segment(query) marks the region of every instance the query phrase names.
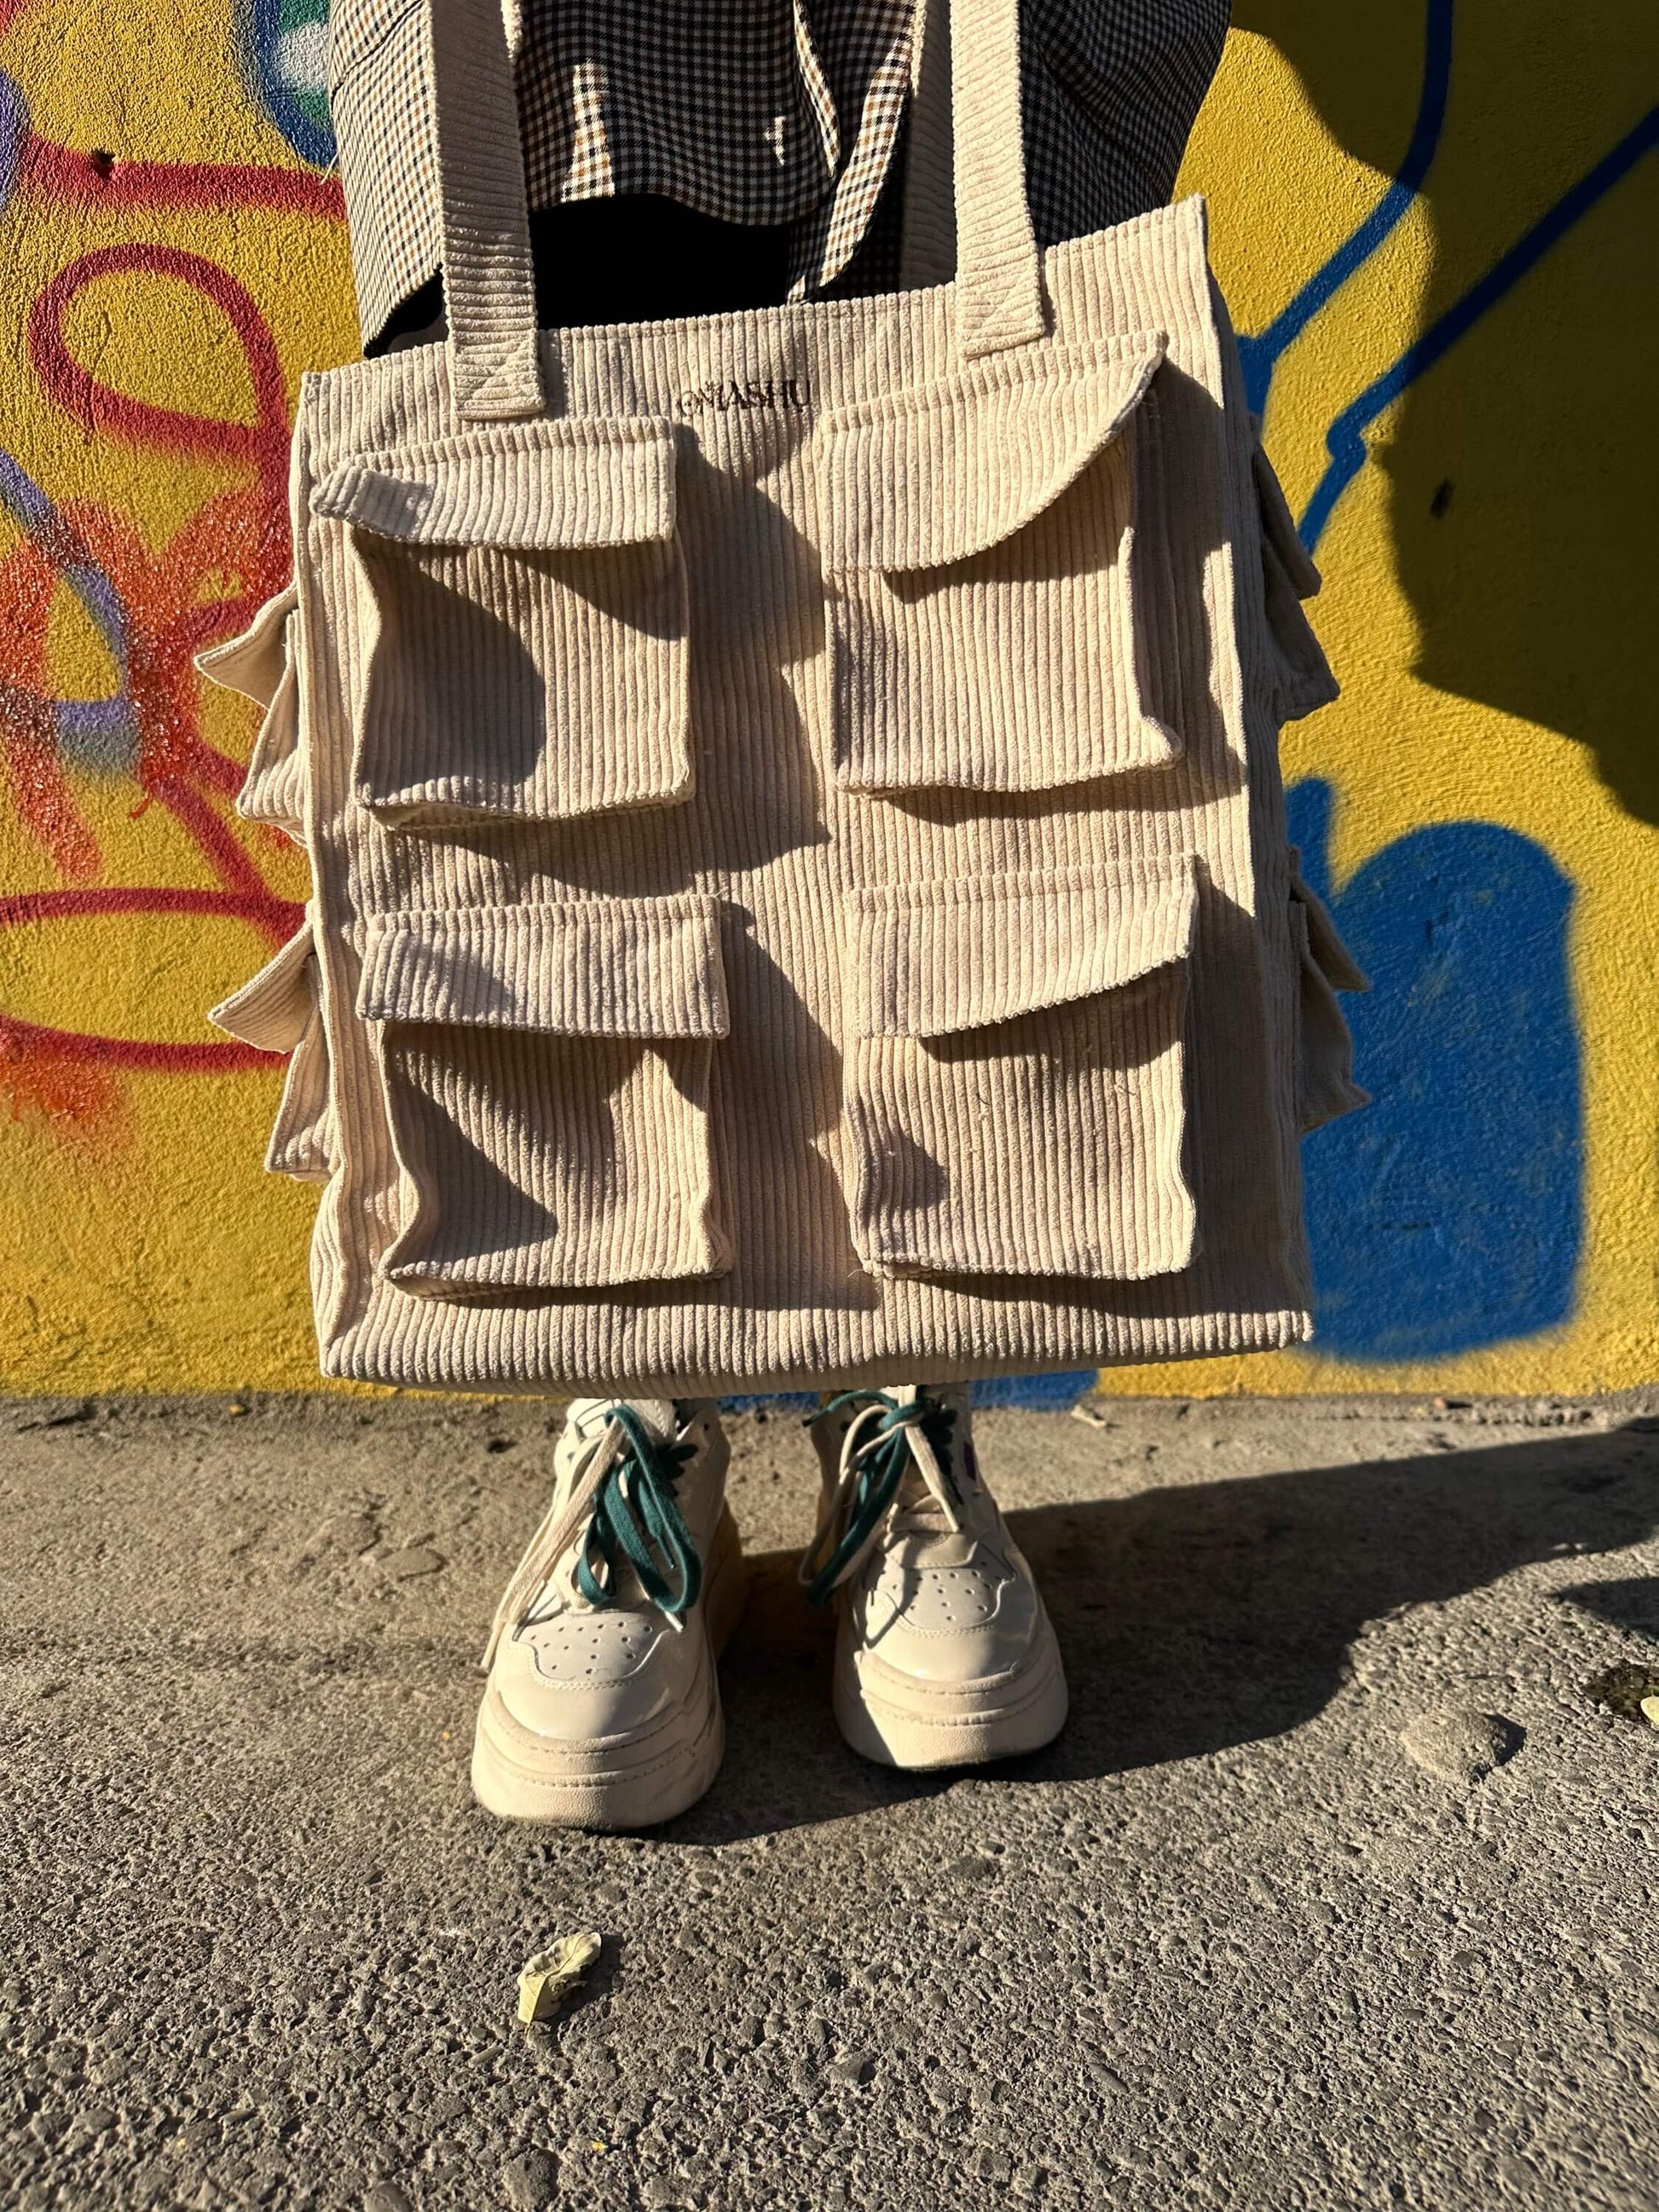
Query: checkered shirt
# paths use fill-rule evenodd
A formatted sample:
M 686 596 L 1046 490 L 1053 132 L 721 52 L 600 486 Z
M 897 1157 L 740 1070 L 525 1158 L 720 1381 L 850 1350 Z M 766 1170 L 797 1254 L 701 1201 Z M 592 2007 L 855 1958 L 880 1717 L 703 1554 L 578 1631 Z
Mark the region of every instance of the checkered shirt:
M 898 195 L 883 189 L 894 166 L 908 95 L 917 0 L 520 0 L 519 105 L 532 208 L 614 194 L 658 194 L 726 222 L 790 226 L 794 297 L 890 288 L 897 268 Z M 1039 240 L 1047 245 L 1123 220 L 1168 199 L 1192 121 L 1220 58 L 1229 0 L 1022 0 L 1023 100 L 1029 191 Z M 435 274 L 441 259 L 437 185 L 419 0 L 334 0 L 328 75 L 365 341 L 373 339 L 398 305 Z

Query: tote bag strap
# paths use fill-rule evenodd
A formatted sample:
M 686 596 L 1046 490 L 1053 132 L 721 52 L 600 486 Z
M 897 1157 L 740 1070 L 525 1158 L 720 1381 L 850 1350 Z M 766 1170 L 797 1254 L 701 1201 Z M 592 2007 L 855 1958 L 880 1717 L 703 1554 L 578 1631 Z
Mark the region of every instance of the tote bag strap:
M 547 411 L 537 329 L 535 279 L 513 66 L 501 0 L 425 0 L 426 30 L 441 198 L 442 248 L 453 393 L 461 420 L 483 422 L 532 418 Z M 1019 0 L 951 0 L 950 10 L 958 350 L 970 359 L 1041 339 L 1047 331 L 1039 261 L 1025 183 L 1020 105 Z
M 546 411 L 538 336 L 534 269 L 514 72 L 502 0 L 425 0 L 427 56 L 439 174 L 442 255 L 452 387 L 456 410 L 464 422 L 512 421 L 540 416 Z
M 1048 331 L 1041 281 L 1041 260 L 1030 211 L 1022 133 L 1019 0 L 951 0 L 949 20 L 957 252 L 956 287 L 957 349 L 968 359 L 1041 339 Z

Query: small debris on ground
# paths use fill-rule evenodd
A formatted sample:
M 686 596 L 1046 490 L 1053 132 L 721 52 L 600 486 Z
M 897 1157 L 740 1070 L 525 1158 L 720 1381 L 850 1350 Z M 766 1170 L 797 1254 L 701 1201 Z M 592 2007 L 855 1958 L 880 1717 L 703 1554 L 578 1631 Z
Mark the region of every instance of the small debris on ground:
M 1659 1667 L 1626 1662 L 1611 1667 L 1583 1685 L 1585 1696 L 1623 1717 L 1634 1720 L 1642 1717 L 1645 1711 L 1644 1700 L 1659 1698 Z
M 1659 1695 L 1650 1695 L 1641 1698 L 1639 1709 L 1652 1726 L 1659 1729 Z
M 1522 1731 L 1504 1717 L 1463 1707 L 1433 1710 L 1414 1717 L 1400 1733 L 1400 1744 L 1414 1764 L 1445 1781 L 1467 1786 L 1480 1781 L 1512 1755 L 1522 1741 Z
M 585 1930 L 560 1939 L 546 1950 L 533 1954 L 519 1971 L 518 2018 L 526 2024 L 551 2019 L 566 1997 L 574 1991 L 600 1951 L 603 1939 L 596 1931 Z

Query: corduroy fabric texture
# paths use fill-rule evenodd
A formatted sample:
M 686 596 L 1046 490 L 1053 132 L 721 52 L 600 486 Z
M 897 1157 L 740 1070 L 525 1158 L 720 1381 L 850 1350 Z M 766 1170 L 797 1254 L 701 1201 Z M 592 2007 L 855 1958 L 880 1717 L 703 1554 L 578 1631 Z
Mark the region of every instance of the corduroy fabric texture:
M 1195 201 L 1037 254 L 1022 204 L 1012 0 L 955 0 L 956 234 L 993 241 L 954 284 L 896 295 L 540 337 L 537 380 L 548 414 L 498 422 L 500 337 L 521 314 L 527 274 L 484 218 L 453 297 L 486 299 L 447 341 L 306 380 L 294 450 L 296 588 L 207 665 L 269 705 L 242 805 L 303 842 L 316 879 L 307 931 L 216 1017 L 238 1034 L 296 1052 L 271 1164 L 324 1179 L 313 1275 L 326 1371 L 410 1385 L 682 1393 L 994 1373 L 1270 1348 L 1310 1333 L 1297 1133 L 1358 1101 L 1334 989 L 1359 981 L 1286 848 L 1275 732 L 1334 690 L 1299 602 L 1317 584 L 1256 447 Z M 464 149 L 500 102 L 437 50 L 441 143 Z

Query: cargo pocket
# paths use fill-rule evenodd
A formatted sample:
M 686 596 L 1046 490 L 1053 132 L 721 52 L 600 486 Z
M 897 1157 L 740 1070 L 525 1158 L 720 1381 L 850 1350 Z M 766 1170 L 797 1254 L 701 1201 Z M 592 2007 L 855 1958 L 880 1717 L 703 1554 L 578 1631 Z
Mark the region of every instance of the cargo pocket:
M 400 1168 L 401 1230 L 381 1264 L 388 1279 L 414 1291 L 471 1292 L 592 1289 L 721 1273 L 730 1252 L 716 1223 L 708 1130 L 713 1045 L 729 1028 L 716 902 L 691 896 L 660 899 L 599 899 L 374 916 L 369 921 L 357 1009 L 378 1030 L 391 1129 Z
M 1194 1206 L 1183 1170 L 1183 1032 L 1188 955 L 1197 905 L 1194 862 L 1185 857 L 1131 867 L 1077 866 L 995 879 L 902 886 L 860 894 L 848 956 L 857 993 L 846 1073 L 846 1110 L 856 1163 L 853 1242 L 871 1272 L 1139 1279 L 1184 1268 L 1194 1253 Z
M 1270 665 L 1271 708 L 1279 724 L 1299 718 L 1338 698 L 1340 691 L 1317 637 L 1303 611 L 1302 602 L 1316 595 L 1322 585 L 1321 574 L 1301 542 L 1279 480 L 1258 440 L 1253 447 L 1252 459 L 1261 523 L 1261 551 Z
M 307 1182 L 326 1182 L 334 1170 L 335 1157 L 329 1058 L 320 1004 L 320 978 L 310 920 L 252 979 L 209 1012 L 216 1027 L 262 1051 L 289 1054 L 288 1071 L 265 1159 L 267 1170 Z
M 1152 333 L 1090 348 L 1047 348 L 975 363 L 936 385 L 864 403 L 826 416 L 819 475 L 837 779 L 843 786 L 881 792 L 940 785 L 1001 793 L 1061 787 L 1164 763 L 1180 750 L 1153 681 L 1146 602 L 1154 596 L 1137 495 L 1134 419 L 1164 356 L 1164 337 Z
M 301 748 L 296 653 L 298 591 L 292 586 L 266 602 L 244 634 L 197 655 L 195 665 L 212 681 L 252 699 L 265 710 L 235 805 L 242 818 L 279 829 L 298 841 L 303 835 L 305 791 L 303 758 Z
M 557 419 L 470 432 L 396 453 L 363 454 L 333 469 L 312 492 L 313 514 L 347 524 L 377 618 L 356 714 L 356 782 L 360 800 L 386 824 L 412 828 L 491 821 L 550 821 L 681 802 L 692 793 L 685 575 L 675 531 L 675 453 L 672 425 L 640 417 L 611 422 Z
M 1298 852 L 1291 848 L 1291 916 L 1292 939 L 1300 966 L 1297 1066 L 1297 1129 L 1304 1134 L 1345 1114 L 1370 1103 L 1370 1095 L 1353 1080 L 1352 1036 L 1335 994 L 1340 991 L 1364 992 L 1370 986 L 1347 950 L 1326 906 L 1301 877 Z

